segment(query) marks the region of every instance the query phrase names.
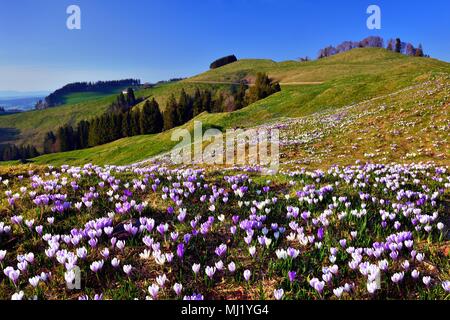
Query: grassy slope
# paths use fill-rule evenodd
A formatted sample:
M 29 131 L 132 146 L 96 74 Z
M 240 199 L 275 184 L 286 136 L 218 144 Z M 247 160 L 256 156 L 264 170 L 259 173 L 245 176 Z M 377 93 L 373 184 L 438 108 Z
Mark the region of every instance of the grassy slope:
M 450 65 L 433 59 L 412 58 L 377 49 L 359 49 L 323 60 L 305 63 L 287 62 L 278 64 L 264 60 L 245 60 L 206 73 L 193 80 L 216 81 L 227 81 L 236 79 L 226 78 L 233 73 L 238 75 L 246 63 L 253 66 L 246 69 L 254 71 L 259 67 L 273 75 L 280 75 L 283 68 L 286 76 L 277 78 L 282 81 L 289 79 L 297 81 L 326 81 L 322 84 L 314 85 L 284 86 L 281 92 L 241 110 L 232 113 L 212 114 L 203 114 L 195 119 L 201 121 L 206 125 L 212 125 L 223 128 L 234 127 L 249 127 L 289 117 L 298 117 L 310 115 L 318 111 L 331 110 L 382 95 L 390 93 L 425 79 L 431 73 L 450 73 Z M 88 161 L 92 161 L 98 164 L 112 163 L 117 164 L 126 164 L 145 159 L 164 151 L 170 150 L 175 143 L 170 141 L 170 132 L 157 135 L 143 136 L 120 140 L 106 145 L 84 150 L 67 153 L 43 156 L 36 159 L 37 163 L 82 163 Z M 294 63 L 299 74 L 307 74 L 310 78 L 295 76 Z M 273 73 L 263 67 L 269 65 L 273 67 Z M 185 126 L 192 128 L 192 121 Z M 313 66 L 317 67 L 317 71 L 313 70 Z M 316 74 L 317 78 L 313 78 L 312 74 Z
M 20 134 L 11 141 L 16 142 L 26 141 L 28 143 L 39 145 L 42 144 L 43 138 L 45 133 L 58 127 L 66 123 L 75 123 L 83 119 L 94 117 L 104 112 L 109 104 L 114 100 L 114 95 L 75 104 L 41 110 L 37 110 L 6 116 L 0 116 L 0 128 L 15 128 L 20 130 Z
M 34 144 L 39 147 L 42 144 L 45 133 L 67 123 L 74 125 L 78 122 L 85 119 L 90 119 L 105 112 L 108 106 L 116 99 L 117 93 L 111 94 L 92 92 L 87 93 L 77 93 L 67 96 L 67 104 L 59 107 L 51 108 L 44 110 L 38 110 L 10 115 L 0 116 L 0 127 L 2 134 L 1 142 L 6 142 Z M 198 87 L 203 89 L 210 88 L 214 88 L 224 90 L 230 86 L 226 85 L 221 85 L 178 83 L 170 83 L 157 86 L 150 89 L 139 90 L 135 93 L 137 97 L 155 97 L 163 109 L 166 101 L 171 93 L 179 94 L 182 88 L 191 93 Z M 11 133 L 12 128 L 18 129 L 17 133 Z
M 428 68 L 444 70 L 449 70 L 449 66 L 447 63 L 432 59 L 421 59 L 413 58 L 398 54 L 382 49 L 368 48 L 370 49 L 356 49 L 324 59 L 306 62 L 288 61 L 276 63 L 270 60 L 241 60 L 218 69 L 212 70 L 184 81 L 231 81 L 235 82 L 245 78 L 254 76 L 258 72 L 266 72 L 272 77 L 284 83 L 295 82 L 325 82 L 345 77 L 349 77 L 357 75 L 384 75 L 387 71 L 394 77 L 400 75 L 404 75 L 406 71 L 414 73 L 419 72 L 421 73 Z
M 307 164 L 311 167 L 328 167 L 333 164 L 351 164 L 356 160 L 369 160 L 379 163 L 433 161 L 447 166 L 450 149 L 448 132 L 449 126 L 450 92 L 450 75 L 433 77 L 429 80 L 417 85 L 395 93 L 336 110 L 332 110 L 302 118 L 291 123 L 282 132 L 282 140 L 292 142 L 287 146 L 282 148 L 283 156 L 283 163 L 293 165 L 300 165 Z
M 77 104 L 85 102 L 92 100 L 96 100 L 101 98 L 106 97 L 120 93 L 121 90 L 115 90 L 117 91 L 103 92 L 80 92 L 74 93 L 67 95 L 63 98 L 64 102 L 64 105 L 70 105 Z

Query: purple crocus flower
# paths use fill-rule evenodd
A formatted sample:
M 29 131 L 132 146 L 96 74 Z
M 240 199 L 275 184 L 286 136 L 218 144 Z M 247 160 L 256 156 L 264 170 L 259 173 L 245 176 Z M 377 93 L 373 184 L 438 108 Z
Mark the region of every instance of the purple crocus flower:
M 220 246 L 215 249 L 215 252 L 217 256 L 221 257 L 226 253 L 227 249 L 227 245 L 225 244 L 221 244 Z
M 90 269 L 95 273 L 97 273 L 103 268 L 104 260 L 99 260 L 101 261 L 95 261 L 90 265 Z
M 294 282 L 296 278 L 297 274 L 295 271 L 289 271 L 288 274 L 289 280 L 290 282 Z
M 322 240 L 324 235 L 324 230 L 323 228 L 319 228 L 317 232 L 317 236 L 319 240 Z
M 184 245 L 183 243 L 179 243 L 177 247 L 177 256 L 182 259 L 184 255 L 185 250 Z

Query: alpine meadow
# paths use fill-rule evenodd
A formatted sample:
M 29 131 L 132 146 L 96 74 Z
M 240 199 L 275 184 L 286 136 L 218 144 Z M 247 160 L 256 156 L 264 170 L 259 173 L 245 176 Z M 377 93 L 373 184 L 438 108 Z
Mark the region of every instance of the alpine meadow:
M 347 4 L 256 1 L 205 1 L 205 8 L 177 1 L 146 3 L 130 0 L 130 17 L 122 17 L 119 7 L 126 3 L 120 0 L 102 11 L 86 0 L 62 10 L 50 1 L 42 0 L 50 18 L 35 31 L 20 26 L 10 18 L 0 51 L 0 90 L 49 92 L 46 96 L 33 96 L 34 110 L 0 105 L 0 300 L 444 300 L 450 300 L 450 65 L 448 27 L 448 22 L 430 22 L 431 13 L 442 16 L 450 6 L 443 4 L 411 4 L 414 18 L 426 24 L 420 32 L 403 28 L 405 19 L 396 4 L 380 1 L 379 8 L 349 0 Z M 301 18 L 311 24 L 319 11 L 329 18 L 333 10 L 349 16 L 336 28 L 323 20 L 316 30 L 302 29 Z M 218 316 L 218 309 L 185 304 L 179 314 Z M 227 310 L 247 315 L 268 312 L 261 304 L 247 310 L 227 306 Z M 38 31 L 57 38 L 62 32 L 77 50 L 76 55 L 63 40 L 38 39 Z M 111 30 L 92 19 L 98 14 L 109 21 Z M 67 19 L 67 26 L 51 16 L 58 11 Z M 159 16 L 146 23 L 145 10 Z M 13 35 L 26 39 L 30 44 L 14 43 Z M 290 7 L 303 13 L 294 20 Z M 8 8 L 17 15 L 17 4 Z M 206 33 L 209 25 L 215 37 Z M 234 18 L 245 24 L 238 27 Z

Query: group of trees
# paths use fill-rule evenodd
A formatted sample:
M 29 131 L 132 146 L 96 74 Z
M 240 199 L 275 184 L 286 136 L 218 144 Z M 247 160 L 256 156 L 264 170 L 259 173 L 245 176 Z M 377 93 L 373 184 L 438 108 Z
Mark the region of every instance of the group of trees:
M 23 160 L 36 157 L 39 156 L 39 153 L 35 147 L 30 145 L 22 146 L 18 147 L 18 146 L 12 144 L 8 144 L 8 145 L 3 146 L 1 154 L 1 161 Z
M 226 65 L 237 61 L 237 59 L 235 55 L 230 55 L 218 59 L 211 63 L 210 65 L 210 69 L 215 69 Z
M 229 112 L 241 109 L 257 101 L 265 98 L 281 90 L 279 83 L 272 80 L 264 73 L 258 73 L 254 85 L 250 87 L 242 81 L 238 86 L 232 86 L 231 93 L 215 92 L 208 90 L 201 91 L 197 88 L 192 96 L 182 90 L 178 101 L 173 94 L 169 97 L 164 115 L 164 129 L 167 130 L 183 124 L 199 114 L 203 112 L 215 113 L 220 112 Z
M 121 93 L 108 109 L 106 113 L 89 121 L 84 120 L 79 122 L 75 128 L 70 125 L 61 126 L 56 132 L 51 131 L 47 133 L 44 139 L 43 147 L 44 153 L 51 153 L 68 151 L 90 147 L 103 144 L 114 141 L 121 138 L 142 134 L 148 134 L 162 132 L 162 115 L 160 111 L 158 103 L 153 99 L 145 102 L 141 110 L 132 108 L 143 100 L 135 97 L 133 89 L 129 88 L 126 94 Z
M 221 112 L 223 109 L 223 96 L 221 93 L 215 98 L 216 93 L 207 89 L 202 91 L 197 88 L 192 96 L 186 93 L 182 88 L 178 101 L 173 94 L 168 98 L 165 111 L 163 116 L 164 130 L 168 130 L 177 126 L 184 124 L 202 112 Z
M 64 103 L 64 97 L 69 94 L 77 92 L 110 92 L 119 90 L 123 88 L 136 86 L 140 86 L 140 80 L 136 79 L 124 79 L 122 80 L 107 81 L 89 82 L 79 82 L 68 84 L 61 88 L 55 91 L 45 98 L 44 101 L 40 100 L 35 107 L 37 109 L 43 109 L 53 107 Z
M 425 56 L 422 45 L 420 43 L 417 48 L 415 47 L 410 43 L 408 43 L 402 42 L 400 38 L 396 38 L 398 39 L 390 39 L 388 42 L 387 46 L 387 50 L 388 50 L 403 54 L 410 56 L 424 57 Z
M 320 50 L 318 55 L 318 59 L 328 57 L 333 55 L 351 50 L 355 48 L 384 48 L 384 39 L 380 37 L 376 36 L 372 36 L 364 39 L 360 41 L 352 42 L 354 41 L 347 41 L 343 42 L 337 46 L 329 46 Z M 424 56 L 423 48 L 420 44 L 417 49 L 410 43 L 405 43 L 398 38 L 389 40 L 386 49 L 407 55 L 412 56 Z

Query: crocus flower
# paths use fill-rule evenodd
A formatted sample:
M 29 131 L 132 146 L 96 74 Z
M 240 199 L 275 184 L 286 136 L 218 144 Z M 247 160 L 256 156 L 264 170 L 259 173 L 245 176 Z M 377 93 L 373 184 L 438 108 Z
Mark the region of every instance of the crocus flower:
M 183 243 L 179 243 L 177 247 L 177 255 L 179 258 L 183 258 L 185 249 L 183 248 L 185 247 Z
M 251 271 L 247 269 L 246 269 L 243 274 L 244 275 L 244 279 L 248 282 L 250 279 L 251 275 Z
M 429 276 L 424 276 L 422 279 L 422 280 L 425 285 L 425 286 L 429 286 L 429 285 L 431 282 L 431 277 Z
M 148 287 L 148 290 L 150 294 L 154 300 L 157 299 L 158 294 L 159 290 L 159 286 L 156 284 L 152 284 L 152 285 Z
M 115 259 L 114 257 L 111 261 L 111 265 L 115 268 L 117 268 L 120 264 L 120 260 L 115 257 Z
M 284 290 L 282 288 L 280 289 L 275 289 L 274 292 L 274 296 L 276 300 L 280 300 L 282 299 L 284 294 Z
M 290 282 L 294 282 L 296 278 L 297 274 L 295 271 L 289 271 L 288 274 L 289 280 Z
M 221 271 L 223 268 L 223 263 L 221 260 L 215 263 L 215 268 L 216 266 L 217 270 Z
M 103 267 L 104 261 L 102 260 L 98 261 L 95 261 L 90 265 L 90 269 L 94 272 L 96 273 L 100 271 Z
M 215 252 L 217 256 L 221 257 L 225 254 L 227 249 L 227 245 L 225 244 L 221 244 L 220 246 L 215 249 Z
M 0 263 L 3 261 L 6 255 L 7 251 L 5 250 L 0 250 Z
M 450 292 L 450 281 L 446 280 L 448 281 L 443 281 L 441 284 L 442 288 L 447 292 Z
M 344 291 L 344 288 L 343 287 L 339 287 L 334 289 L 333 290 L 334 295 L 338 298 L 340 298 Z
M 7 275 L 11 280 L 15 285 L 20 275 L 20 270 L 16 270 L 12 269 L 11 271 L 7 273 Z
M 70 271 L 65 272 L 64 276 L 66 283 L 71 284 L 75 279 L 75 274 L 73 270 L 68 270 Z
M 200 268 L 200 264 L 198 264 L 194 263 L 192 266 L 192 272 L 193 270 L 194 274 L 197 274 L 199 272 Z
M 179 296 L 180 295 L 182 291 L 182 286 L 183 288 L 182 284 L 178 283 L 175 283 L 173 287 L 173 289 L 177 296 Z
M 165 284 L 168 280 L 166 275 L 164 274 L 162 275 L 160 275 L 156 277 L 156 281 L 158 285 L 162 288 L 166 287 L 165 286 Z
M 370 294 L 376 293 L 375 292 L 378 288 L 378 286 L 376 282 L 372 281 L 368 282 L 367 283 L 367 289 Z
M 402 281 L 404 276 L 404 272 L 400 272 L 398 273 L 394 273 L 394 275 L 392 275 L 391 279 L 394 283 L 398 283 Z
M 205 269 L 205 273 L 206 273 L 208 277 L 212 279 L 216 271 L 216 267 L 212 267 L 208 266 Z
M 40 281 L 40 277 L 38 276 L 34 276 L 36 277 L 33 277 L 29 279 L 29 283 L 34 287 L 37 287 Z
M 15 293 L 13 294 L 11 298 L 11 300 L 22 300 L 24 296 L 24 292 L 23 291 L 19 291 L 21 292 Z
M 124 265 L 123 268 L 124 273 L 128 276 L 131 274 L 132 270 L 133 269 L 131 265 Z

